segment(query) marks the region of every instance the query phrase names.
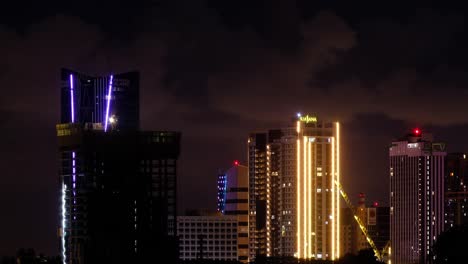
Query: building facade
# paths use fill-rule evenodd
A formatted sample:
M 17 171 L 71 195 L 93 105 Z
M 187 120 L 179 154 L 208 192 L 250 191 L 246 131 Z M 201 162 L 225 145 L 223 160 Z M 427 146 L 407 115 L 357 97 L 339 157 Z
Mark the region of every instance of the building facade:
M 224 214 L 225 210 L 226 199 L 227 189 L 227 179 L 226 174 L 222 173 L 218 173 L 217 182 L 217 211 L 221 213 L 222 214 Z
M 390 220 L 391 262 L 395 264 L 418 263 L 425 263 L 431 247 L 437 237 L 444 229 L 444 161 L 446 155 L 444 143 L 433 142 L 431 135 L 423 135 L 419 129 L 415 129 L 412 133 L 401 139 L 392 143 L 389 149 L 390 165 Z
M 282 160 L 283 160 L 281 176 L 283 180 L 282 185 L 282 209 L 287 217 L 282 218 L 282 227 L 286 227 L 283 241 L 284 254 L 289 255 L 293 253 L 299 258 L 309 258 L 334 260 L 340 257 L 340 209 L 340 194 L 335 182 L 340 182 L 340 128 L 338 122 L 326 122 L 309 115 L 305 116 L 298 115 L 294 129 L 288 129 L 283 138 Z M 293 228 L 286 228 L 294 222 Z
M 164 131 L 139 131 L 138 102 L 138 73 L 133 73 L 92 79 L 70 71 L 62 70 L 62 78 L 69 82 L 62 85 L 62 122 L 56 126 L 59 151 L 59 178 L 61 198 L 60 218 L 61 255 L 64 263 L 127 263 L 153 261 L 157 256 L 154 249 L 162 256 L 172 259 L 177 259 L 176 218 L 176 187 L 177 161 L 180 149 L 180 133 Z M 93 92 L 99 91 L 107 86 L 107 96 L 99 95 Z M 122 97 L 129 94 L 128 100 Z M 125 75 L 130 78 L 123 81 Z M 101 107 L 104 102 L 106 107 Z
M 279 225 L 280 216 L 279 212 L 280 196 L 279 182 L 281 138 L 282 131 L 278 129 L 266 132 L 250 133 L 248 141 L 249 192 L 249 238 L 250 258 L 253 260 L 257 256 L 279 256 L 280 223 Z
M 208 215 L 180 216 L 177 219 L 177 225 L 179 241 L 179 259 L 184 260 L 206 259 L 209 260 L 237 260 L 238 244 L 237 234 L 238 226 L 237 216 L 231 215 L 212 214 Z
M 256 256 L 266 255 L 266 215 L 267 193 L 267 133 L 252 133 L 249 135 L 248 146 L 248 157 L 249 179 L 249 244 L 249 251 L 250 259 L 254 260 Z
M 237 229 L 238 249 L 237 256 L 239 261 L 244 262 L 249 262 L 249 223 L 248 206 L 249 208 L 248 200 L 249 196 L 248 179 L 248 168 L 236 162 L 235 165 L 226 171 L 226 193 L 225 210 L 224 214 L 228 216 L 235 216 L 237 220 Z
M 388 249 L 390 237 L 390 217 L 389 213 L 390 209 L 389 207 L 380 207 L 376 206 L 368 207 L 361 207 L 359 206 L 355 209 L 359 212 L 355 215 L 359 215 L 360 219 L 365 226 L 370 237 L 379 251 L 383 253 L 384 257 L 388 257 Z M 371 248 L 370 244 L 367 241 L 366 237 L 359 227 L 350 208 L 346 207 L 347 208 L 341 208 L 341 237 L 340 241 L 341 243 L 341 256 L 348 254 L 358 254 L 360 250 Z
M 388 248 L 390 245 L 390 207 L 386 206 L 377 206 L 373 207 L 367 208 L 367 227 L 369 235 L 371 236 L 377 248 L 381 251 L 383 251 L 384 257 L 388 255 Z
M 273 130 L 263 133 L 252 133 L 249 137 L 249 172 L 250 186 L 249 217 L 250 233 L 255 235 L 250 241 L 251 247 L 251 256 L 265 254 L 269 256 L 293 256 L 306 259 L 324 259 L 333 260 L 340 257 L 340 220 L 340 195 L 335 184 L 340 181 L 340 135 L 339 122 L 326 122 L 319 120 L 315 117 L 298 115 L 290 125 L 282 129 Z M 267 234 L 264 240 L 262 230 Z
M 267 186 L 266 223 L 266 244 L 267 256 L 280 256 L 281 226 L 281 181 L 280 177 L 281 165 L 281 144 L 282 130 L 270 130 L 268 133 L 268 142 L 266 154 L 267 154 Z
M 445 228 L 448 229 L 454 226 L 459 226 L 468 223 L 468 191 L 467 187 L 468 183 L 468 162 L 467 155 L 463 153 L 452 153 L 447 155 L 446 160 L 445 185 Z

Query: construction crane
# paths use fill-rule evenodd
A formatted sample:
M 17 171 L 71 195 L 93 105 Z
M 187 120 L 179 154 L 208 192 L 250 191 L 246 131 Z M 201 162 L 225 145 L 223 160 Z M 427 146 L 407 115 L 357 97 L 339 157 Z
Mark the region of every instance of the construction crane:
M 341 185 L 338 181 L 334 181 L 339 190 L 341 195 L 351 210 L 356 221 L 359 227 L 366 238 L 367 241 L 373 250 L 376 257 L 379 261 L 383 261 L 383 252 L 380 252 L 373 241 L 368 232 L 367 229 L 361 219 L 357 216 L 355 208 L 351 202 L 348 196 Z

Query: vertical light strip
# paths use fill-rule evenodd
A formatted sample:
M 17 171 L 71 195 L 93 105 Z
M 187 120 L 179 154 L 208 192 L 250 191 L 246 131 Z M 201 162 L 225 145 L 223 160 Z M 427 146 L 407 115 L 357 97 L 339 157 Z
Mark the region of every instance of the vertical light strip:
M 222 212 L 224 215 L 226 205 L 227 195 L 227 175 L 226 173 L 223 177 L 224 181 L 224 190 L 223 197 L 224 197 L 223 199 Z
M 267 206 L 266 211 L 266 222 L 267 236 L 266 234 L 267 243 L 266 241 L 267 247 L 267 257 L 270 257 L 270 244 L 271 238 L 270 240 L 271 234 L 271 198 L 270 200 L 271 192 L 270 188 L 271 184 L 271 172 L 270 168 L 271 156 L 270 145 L 267 145 L 267 168 L 266 166 L 267 174 L 267 179 L 266 177 L 267 185 L 267 197 L 266 202 Z
M 76 155 L 74 151 L 72 153 L 72 183 L 73 201 L 73 205 L 76 205 L 76 163 L 75 159 Z M 75 214 L 72 211 L 72 214 L 74 214 L 73 218 L 75 221 L 76 217 Z
M 74 110 L 74 83 L 73 76 L 71 73 L 69 77 L 70 83 L 70 91 L 71 109 L 71 122 L 74 123 L 74 115 L 75 117 Z
M 308 206 L 307 201 L 307 192 L 308 194 L 307 188 L 308 184 L 307 183 L 307 138 L 305 135 L 303 138 L 303 177 L 302 175 L 303 181 L 303 238 L 304 242 L 303 249 L 304 253 L 303 254 L 304 258 L 307 258 L 307 247 L 309 246 L 307 243 L 307 235 L 308 231 L 307 218 L 308 214 L 307 213 Z
M 65 240 L 66 234 L 66 198 L 65 200 L 66 194 L 66 185 L 67 184 L 63 183 L 62 188 L 62 256 L 63 264 L 65 264 L 67 263 L 66 254 L 66 238 Z
M 296 218 L 297 216 L 296 223 L 296 228 L 297 228 L 296 232 L 297 242 L 296 240 L 297 246 L 296 245 L 297 251 L 297 258 L 301 258 L 301 241 L 300 237 L 301 229 L 301 220 L 300 222 L 301 216 L 300 211 L 301 200 L 300 189 L 301 191 L 300 168 L 300 146 L 301 148 L 299 136 L 298 134 L 297 145 L 297 154 L 296 158 L 297 162 L 297 167 L 296 171 L 297 175 L 296 179 L 297 185 L 296 190 L 297 198 L 296 205 L 297 203 L 296 212 Z
M 336 244 L 335 235 L 335 216 L 334 218 L 335 212 L 335 194 L 334 190 L 335 190 L 334 186 L 335 170 L 335 152 L 334 154 L 335 148 L 335 139 L 333 136 L 331 139 L 331 193 L 331 198 L 332 203 L 331 218 L 331 225 L 332 245 L 331 260 L 335 260 L 335 242 Z
M 340 222 L 340 194 L 338 189 L 336 192 L 337 221 L 336 220 L 337 228 L 337 242 L 338 240 L 337 249 L 337 258 L 339 258 L 341 254 L 340 247 L 341 240 L 340 235 L 341 231 Z M 336 152 L 337 150 L 336 157 L 336 164 L 337 162 L 336 171 L 336 181 L 340 183 L 340 126 L 339 122 L 336 122 Z
M 296 126 L 296 132 L 299 134 L 301 130 L 301 126 L 300 121 L 297 121 Z
M 317 241 L 316 237 L 317 231 L 317 220 L 316 222 L 317 216 L 317 191 L 318 187 L 317 182 L 317 164 L 315 164 L 315 168 L 311 168 L 313 169 L 312 175 L 314 192 L 313 191 L 312 204 L 312 209 L 313 207 L 312 214 L 312 220 L 313 218 L 312 227 L 312 234 L 313 246 L 312 250 L 313 254 L 312 257 L 317 257 Z M 315 158 L 317 154 L 317 145 L 314 139 L 314 144 L 312 145 L 313 151 L 315 154 L 314 161 L 316 161 L 316 159 Z
M 110 79 L 109 84 L 107 98 L 106 112 L 105 117 L 105 122 L 104 131 L 106 132 L 107 130 L 109 114 L 110 104 L 112 88 L 113 79 L 113 75 L 110 75 Z
M 308 240 L 308 258 L 312 258 L 312 235 L 311 237 L 312 231 L 312 211 L 316 208 L 313 208 L 312 203 L 312 194 L 316 193 L 312 190 L 312 157 L 311 144 L 312 144 L 309 139 L 308 146 L 308 197 L 308 234 L 307 232 Z

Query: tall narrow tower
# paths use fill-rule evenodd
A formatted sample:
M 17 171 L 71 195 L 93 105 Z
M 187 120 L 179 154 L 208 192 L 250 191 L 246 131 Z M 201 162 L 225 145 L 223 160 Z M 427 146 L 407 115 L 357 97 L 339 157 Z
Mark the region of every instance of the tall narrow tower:
M 335 182 L 340 180 L 340 127 L 338 122 L 327 122 L 319 120 L 313 116 L 298 114 L 291 124 L 282 129 L 271 130 L 263 133 L 252 133 L 249 137 L 249 178 L 250 182 L 249 207 L 249 232 L 254 233 L 250 238 L 250 249 L 251 255 L 284 256 L 293 256 L 304 259 L 324 259 L 333 260 L 339 258 L 340 246 L 340 196 L 336 187 Z
M 249 234 L 250 240 L 249 247 L 251 260 L 253 260 L 258 256 L 279 256 L 280 226 L 279 222 L 281 218 L 280 207 L 280 166 L 281 140 L 282 132 L 279 128 L 265 132 L 250 133 L 248 141 L 249 183 L 249 212 Z
M 226 171 L 226 198 L 224 215 L 235 215 L 237 218 L 237 255 L 239 261 L 245 263 L 249 262 L 249 251 L 248 212 L 248 195 L 249 191 L 248 182 L 248 169 L 246 166 L 240 165 L 238 161 L 235 161 L 233 166 Z
M 286 231 L 284 239 L 295 237 L 294 252 L 298 258 L 308 258 L 336 260 L 340 256 L 340 195 L 335 183 L 340 181 L 340 126 L 338 122 L 324 122 L 313 116 L 298 114 L 294 130 L 287 133 L 283 139 L 284 151 L 281 159 L 285 161 L 282 172 L 284 192 L 282 199 L 284 210 L 293 215 L 294 219 L 283 219 L 283 227 L 295 222 L 295 230 Z M 291 252 L 291 247 L 285 247 L 285 253 Z M 295 154 L 288 151 L 294 149 Z
M 390 220 L 391 262 L 400 264 L 413 263 L 426 263 L 427 256 L 438 235 L 443 231 L 444 225 L 444 159 L 446 155 L 445 144 L 433 142 L 431 135 L 423 135 L 420 129 L 414 129 L 411 133 L 399 140 L 392 143 L 389 149 L 390 163 Z

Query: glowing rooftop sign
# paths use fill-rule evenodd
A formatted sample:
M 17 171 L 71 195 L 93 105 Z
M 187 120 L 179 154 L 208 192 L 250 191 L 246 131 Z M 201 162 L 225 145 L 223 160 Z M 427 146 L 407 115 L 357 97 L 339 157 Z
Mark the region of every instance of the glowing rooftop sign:
M 307 123 L 312 123 L 313 121 L 313 123 L 317 122 L 317 117 L 313 116 L 305 115 L 307 116 L 299 116 L 299 121 Z

